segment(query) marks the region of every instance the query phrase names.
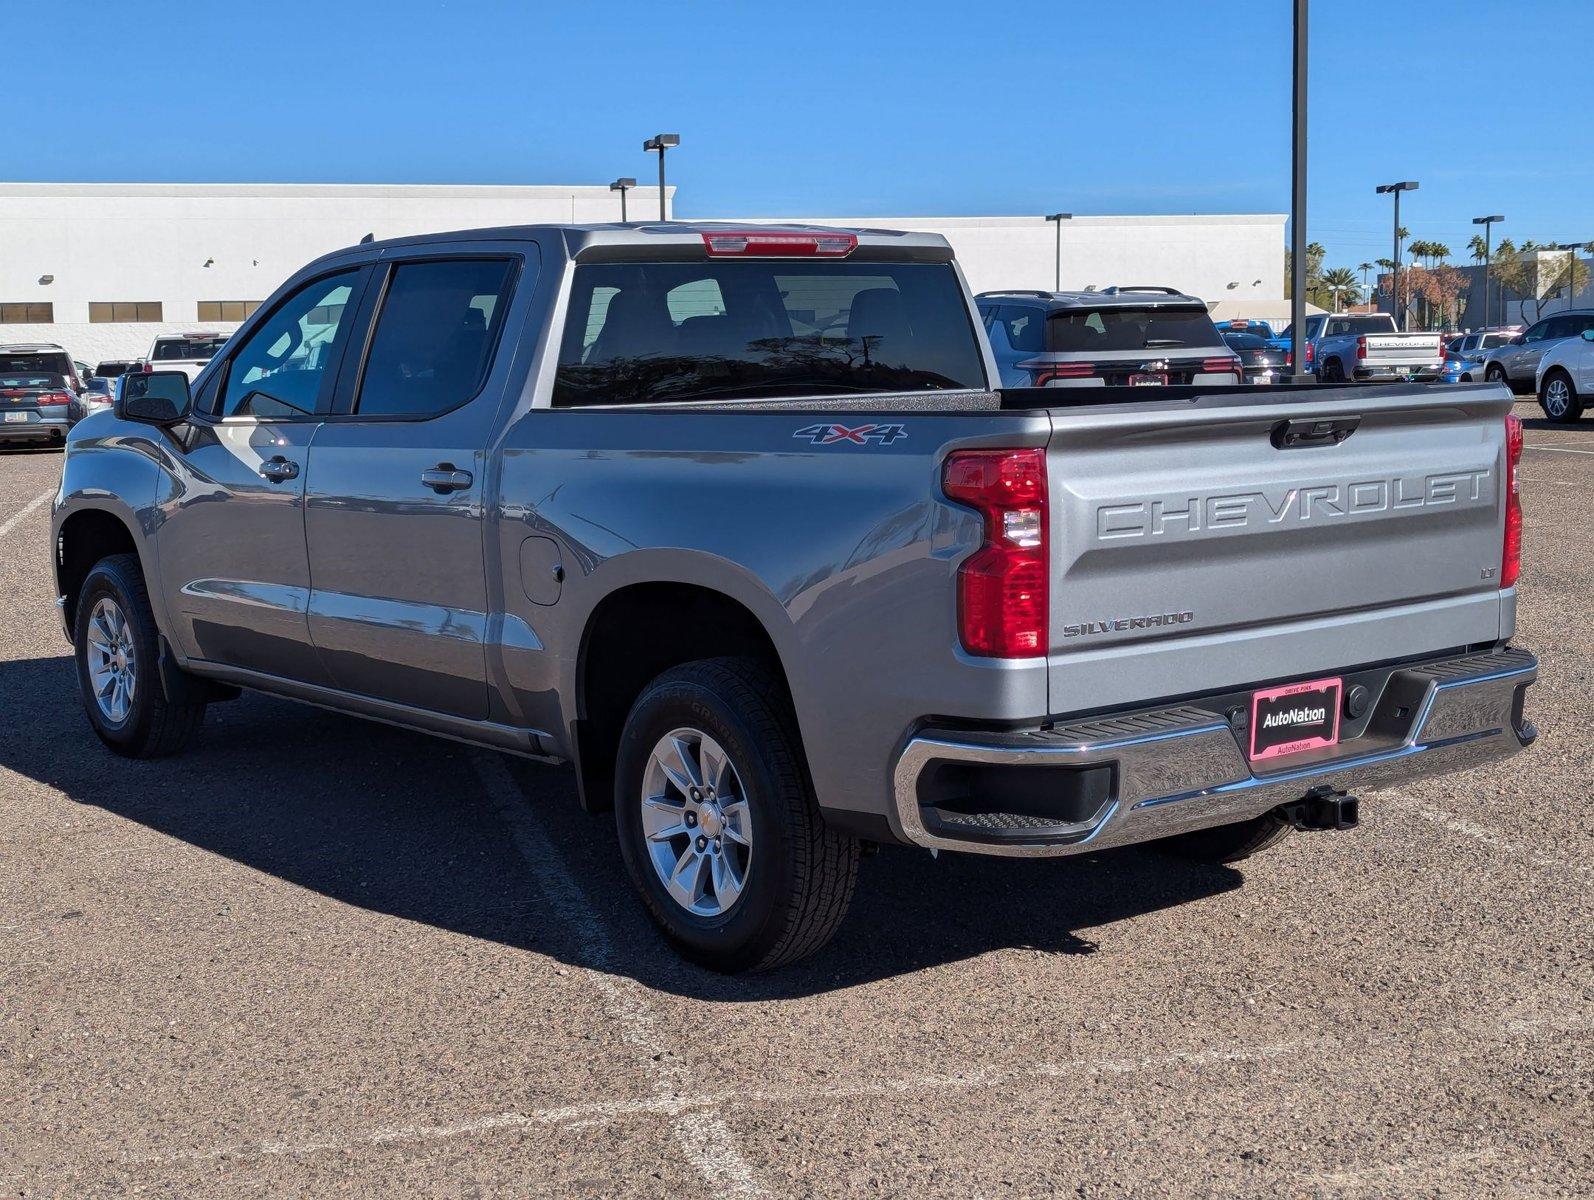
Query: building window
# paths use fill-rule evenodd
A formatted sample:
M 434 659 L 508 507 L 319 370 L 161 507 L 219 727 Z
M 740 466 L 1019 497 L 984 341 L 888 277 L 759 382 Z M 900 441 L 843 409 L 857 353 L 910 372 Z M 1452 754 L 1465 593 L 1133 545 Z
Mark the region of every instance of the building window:
M 198 301 L 198 320 L 203 321 L 216 321 L 241 322 L 251 315 L 260 307 L 261 301 Z
M 139 301 L 135 302 L 90 302 L 89 315 L 91 323 L 122 322 L 159 322 L 163 320 L 162 303 L 157 301 Z
M 53 304 L 49 302 L 19 302 L 17 303 L 0 303 L 0 324 L 26 324 L 53 323 Z

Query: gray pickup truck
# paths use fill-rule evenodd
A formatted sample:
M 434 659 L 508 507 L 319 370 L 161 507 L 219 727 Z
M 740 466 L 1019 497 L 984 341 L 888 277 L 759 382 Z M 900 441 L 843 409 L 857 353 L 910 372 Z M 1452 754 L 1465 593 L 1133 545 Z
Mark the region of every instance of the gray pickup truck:
M 623 860 L 648 911 L 687 957 L 724 971 L 770 969 L 823 946 L 847 910 L 862 850 L 879 842 L 993 855 L 1062 856 L 1144 841 L 1208 861 L 1235 861 L 1299 830 L 1354 826 L 1358 794 L 1513 754 L 1536 736 L 1522 709 L 1537 660 L 1512 645 L 1521 523 L 1514 478 L 1521 436 L 1504 387 L 1194 387 L 1001 390 L 974 303 L 943 239 L 905 232 L 678 224 L 503 228 L 365 244 L 326 256 L 294 275 L 194 379 L 161 370 L 123 377 L 115 407 L 72 431 L 52 523 L 55 578 L 89 723 L 112 750 L 140 758 L 179 750 L 212 703 L 250 688 L 538 759 L 574 761 L 583 805 L 614 812 Z

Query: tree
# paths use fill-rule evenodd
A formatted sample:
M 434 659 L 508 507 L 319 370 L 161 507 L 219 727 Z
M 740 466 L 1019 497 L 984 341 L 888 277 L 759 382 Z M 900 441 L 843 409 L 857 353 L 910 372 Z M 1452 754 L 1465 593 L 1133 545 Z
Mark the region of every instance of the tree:
M 1587 286 L 1589 279 L 1589 265 L 1579 257 L 1579 251 L 1594 254 L 1594 242 L 1567 252 L 1545 265 L 1545 277 L 1543 295 L 1547 297 L 1564 289 L 1568 291 L 1568 305 L 1574 303 L 1577 294 Z
M 1326 252 L 1321 244 L 1314 242 L 1307 246 L 1306 263 L 1307 299 L 1320 305 L 1322 265 Z M 1287 250 L 1285 268 L 1285 298 L 1292 298 L 1293 264 L 1291 253 Z
M 1333 310 L 1337 312 L 1341 309 L 1340 298 L 1345 295 L 1356 295 L 1357 288 L 1354 270 L 1347 267 L 1339 267 L 1328 271 L 1322 277 L 1322 284 L 1331 298 Z
M 1474 262 L 1481 265 L 1489 258 L 1489 250 L 1483 235 L 1474 234 L 1468 245 L 1470 255 Z
M 1369 262 L 1364 262 L 1358 265 L 1357 270 L 1361 272 L 1362 280 L 1362 288 L 1363 292 L 1367 292 L 1367 273 L 1373 269 L 1374 264 Z

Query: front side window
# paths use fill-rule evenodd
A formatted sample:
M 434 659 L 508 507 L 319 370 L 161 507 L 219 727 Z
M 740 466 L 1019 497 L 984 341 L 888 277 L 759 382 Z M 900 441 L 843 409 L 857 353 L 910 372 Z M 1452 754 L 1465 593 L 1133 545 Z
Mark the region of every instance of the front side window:
M 482 387 L 506 307 L 513 262 L 507 259 L 420 261 L 395 266 L 375 326 L 355 408 L 360 416 L 390 416 L 420 419 L 450 411 L 473 397 Z
M 347 310 L 359 272 L 351 270 L 317 280 L 296 291 L 241 345 L 228 366 L 220 413 L 221 417 L 248 416 L 281 419 L 313 414 L 339 331 L 353 314 Z
M 590 264 L 577 266 L 552 400 L 563 406 L 974 388 L 985 387 L 981 351 L 964 295 L 949 264 L 761 260 Z
M 1548 320 L 1538 322 L 1529 327 L 1523 335 L 1524 342 L 1535 342 L 1548 337 L 1550 324 Z

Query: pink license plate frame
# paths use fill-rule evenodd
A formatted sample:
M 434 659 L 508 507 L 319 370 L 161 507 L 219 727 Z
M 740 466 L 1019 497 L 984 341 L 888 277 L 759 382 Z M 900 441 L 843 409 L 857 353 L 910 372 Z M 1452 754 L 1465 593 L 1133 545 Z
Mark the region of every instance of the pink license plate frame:
M 1340 730 L 1340 703 L 1343 692 L 1342 677 L 1331 677 L 1286 685 L 1253 693 L 1250 712 L 1249 757 L 1251 762 L 1261 762 L 1338 745 Z M 1261 723 L 1263 706 L 1300 697 L 1308 711 L 1311 699 L 1322 696 L 1327 731 L 1321 731 L 1321 722 L 1313 722 L 1318 728 L 1307 736 L 1257 748 L 1263 731 Z

